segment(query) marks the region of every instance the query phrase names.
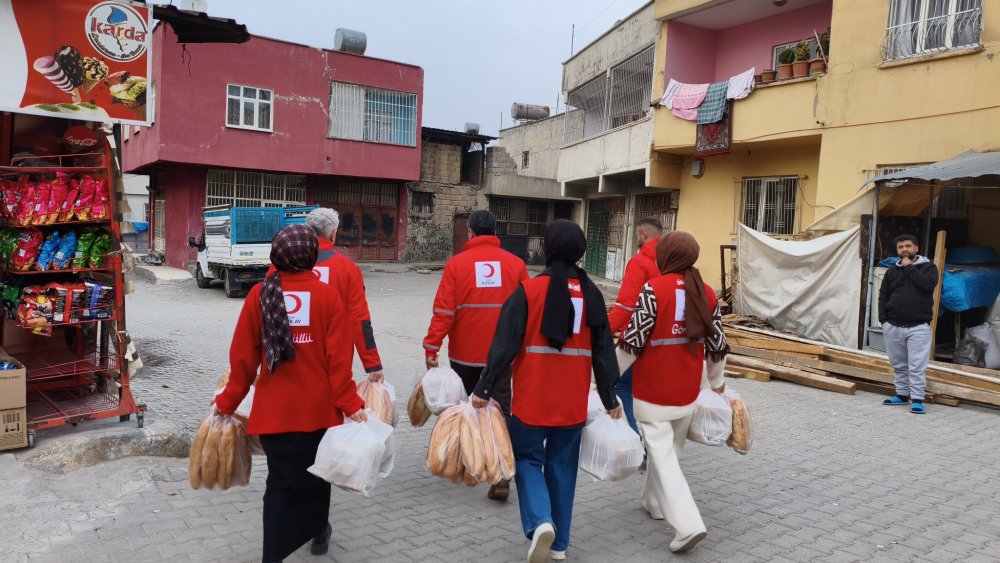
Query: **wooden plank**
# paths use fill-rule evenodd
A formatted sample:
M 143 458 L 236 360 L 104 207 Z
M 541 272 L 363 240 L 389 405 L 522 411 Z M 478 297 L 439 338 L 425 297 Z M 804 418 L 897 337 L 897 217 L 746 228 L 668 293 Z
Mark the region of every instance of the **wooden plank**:
M 883 384 L 866 381 L 855 381 L 858 390 L 890 396 L 895 395 L 895 389 L 893 385 Z M 959 399 L 945 395 L 926 394 L 925 401 L 935 404 L 939 404 L 953 407 L 957 407 L 961 402 Z
M 818 360 L 819 356 L 812 354 L 806 354 L 794 352 L 781 352 L 768 350 L 764 350 L 752 347 L 743 346 L 736 344 L 730 344 L 730 349 L 735 353 L 741 355 L 754 357 L 767 360 L 779 361 L 778 357 L 791 357 L 805 359 Z
M 726 377 L 739 378 L 744 378 L 743 374 L 737 371 L 732 371 L 732 370 L 728 368 L 724 370 L 724 376 Z
M 808 344 L 804 344 L 774 339 L 749 338 L 741 335 L 735 335 L 731 337 L 727 337 L 728 341 L 742 346 L 774 351 L 793 352 L 817 356 L 822 355 L 826 352 L 823 347 Z
M 795 368 L 771 364 L 760 359 L 731 355 L 727 359 L 727 363 L 769 371 L 772 378 L 780 379 L 812 387 L 851 395 L 855 393 L 856 387 L 854 383 L 820 375 L 809 373 Z
M 740 366 L 727 366 L 727 371 L 731 370 L 739 373 L 740 377 L 757 381 L 766 382 L 770 381 L 770 372 L 762 370 Z
M 943 274 L 944 270 L 946 253 L 945 244 L 947 232 L 943 230 L 937 231 L 934 258 L 934 263 L 937 269 L 937 283 L 934 289 L 933 296 L 932 317 L 930 325 L 931 333 L 930 360 L 934 360 L 935 356 L 936 333 L 942 287 Z
M 967 389 L 978 390 L 1000 396 L 1000 385 L 951 373 L 938 370 L 932 365 L 928 367 L 927 372 L 928 384 L 935 383 L 960 386 Z M 836 351 L 828 351 L 827 357 L 834 360 L 838 363 L 891 374 L 892 368 L 887 361 L 870 358 L 862 358 Z

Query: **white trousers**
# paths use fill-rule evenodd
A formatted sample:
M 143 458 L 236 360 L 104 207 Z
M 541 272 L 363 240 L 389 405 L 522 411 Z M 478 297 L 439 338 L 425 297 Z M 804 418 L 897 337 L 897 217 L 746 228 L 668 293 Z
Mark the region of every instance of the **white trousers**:
M 695 405 L 680 407 L 664 407 L 634 398 L 633 408 L 636 419 L 643 432 L 647 454 L 647 472 L 642 494 L 643 505 L 653 514 L 661 513 L 676 533 L 676 537 L 683 537 L 705 530 L 705 526 L 679 464 L 679 455 L 683 451 Z

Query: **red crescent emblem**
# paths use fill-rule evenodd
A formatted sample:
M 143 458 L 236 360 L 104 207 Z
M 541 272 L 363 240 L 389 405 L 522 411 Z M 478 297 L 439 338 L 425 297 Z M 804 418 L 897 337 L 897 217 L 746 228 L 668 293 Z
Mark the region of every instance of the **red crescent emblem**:
M 286 306 L 288 314 L 293 314 L 298 313 L 302 306 L 302 300 L 296 295 L 289 295 L 285 295 L 286 302 Z M 288 299 L 292 300 L 292 305 L 293 306 L 289 307 Z
M 312 271 L 314 275 L 317 279 L 321 279 L 321 274 L 319 270 L 317 269 L 313 269 Z
M 490 278 L 494 277 L 495 273 L 495 269 L 492 265 L 492 264 L 487 263 L 483 265 L 487 268 L 488 268 L 489 272 L 485 277 Z

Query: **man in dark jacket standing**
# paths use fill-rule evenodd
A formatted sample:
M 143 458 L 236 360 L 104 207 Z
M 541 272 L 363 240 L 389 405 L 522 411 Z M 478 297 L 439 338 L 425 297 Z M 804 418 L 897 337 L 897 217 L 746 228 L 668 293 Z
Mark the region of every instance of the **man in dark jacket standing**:
M 926 370 L 931 354 L 931 334 L 930 323 L 933 313 L 933 292 L 938 280 L 937 267 L 925 257 L 918 255 L 918 241 L 914 235 L 904 234 L 895 239 L 896 248 L 899 261 L 887 271 L 879 292 L 879 319 L 882 324 L 887 353 L 894 372 L 896 395 L 884 401 L 886 405 L 911 405 L 911 413 L 925 414 L 923 403 L 926 382 Z

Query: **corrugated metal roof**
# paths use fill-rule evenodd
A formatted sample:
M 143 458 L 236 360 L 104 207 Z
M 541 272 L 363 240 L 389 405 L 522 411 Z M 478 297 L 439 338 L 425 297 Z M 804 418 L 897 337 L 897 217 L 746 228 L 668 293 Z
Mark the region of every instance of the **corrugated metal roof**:
M 982 187 L 986 185 L 1000 186 L 1000 152 L 984 152 L 968 151 L 951 159 L 930 164 L 905 169 L 901 171 L 872 178 L 868 180 L 862 185 L 862 189 L 872 183 L 880 183 L 919 180 L 930 181 L 976 180 L 971 187 Z

